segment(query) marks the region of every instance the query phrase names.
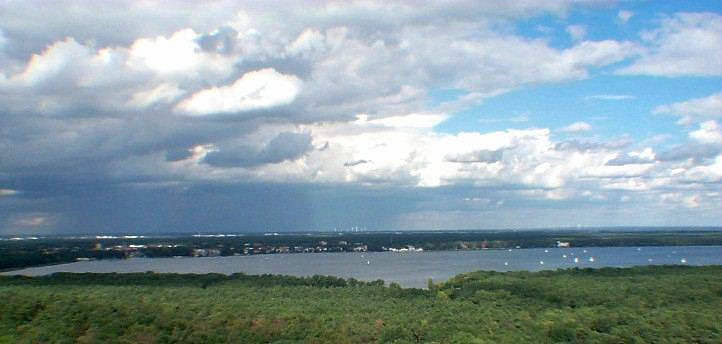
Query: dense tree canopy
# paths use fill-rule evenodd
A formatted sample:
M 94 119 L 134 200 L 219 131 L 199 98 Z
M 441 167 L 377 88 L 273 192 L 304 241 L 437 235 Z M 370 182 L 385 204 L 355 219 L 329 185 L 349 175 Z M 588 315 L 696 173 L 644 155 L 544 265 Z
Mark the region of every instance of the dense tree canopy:
M 322 276 L 305 277 L 232 275 L 132 274 L 75 274 L 63 273 L 42 277 L 0 277 L 0 342 L 5 343 L 307 343 L 542 343 L 565 342 L 605 343 L 662 343 L 682 342 L 719 343 L 722 339 L 722 267 L 652 266 L 626 269 L 578 269 L 536 272 L 474 272 L 460 275 L 443 284 L 430 284 L 430 289 L 404 289 L 395 284 L 384 286 L 383 281 L 365 282 Z

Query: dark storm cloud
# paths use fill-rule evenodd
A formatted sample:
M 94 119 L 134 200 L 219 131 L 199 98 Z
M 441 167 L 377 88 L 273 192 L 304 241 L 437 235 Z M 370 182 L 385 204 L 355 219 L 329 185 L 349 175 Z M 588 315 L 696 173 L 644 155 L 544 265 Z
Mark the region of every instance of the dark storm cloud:
M 314 230 L 319 229 L 346 228 L 357 226 L 369 229 L 385 229 L 398 214 L 415 209 L 417 203 L 426 199 L 429 195 L 416 195 L 408 190 L 370 190 L 353 186 L 333 186 L 279 183 L 237 183 L 229 184 L 197 183 L 189 187 L 178 188 L 112 187 L 97 185 L 87 192 L 55 193 L 41 197 L 26 198 L 25 204 L 16 203 L 12 208 L 0 207 L 0 216 L 21 213 L 28 209 L 41 214 L 62 214 L 56 218 L 56 225 L 67 233 L 125 233 L 158 232 L 229 232 Z M 0 228 L 0 234 L 19 233 L 10 231 L 9 227 Z M 6 204 L 4 199 L 0 199 L 0 204 Z
M 311 143 L 311 136 L 306 133 L 299 133 L 285 132 L 279 134 L 259 150 L 253 148 L 248 146 L 240 146 L 232 148 L 225 148 L 221 147 L 219 151 L 210 152 L 203 161 L 213 166 L 226 167 L 232 167 L 241 166 L 246 167 L 264 164 L 277 163 L 289 160 L 293 160 L 297 159 L 314 148 Z
M 42 116 L 27 115 L 23 118 L 17 117 L 12 127 L 0 128 L 0 133 L 7 134 L 0 138 L 0 147 L 4 148 L 0 153 L 3 157 L 4 169 L 36 167 L 63 166 L 63 168 L 82 168 L 91 164 L 107 164 L 130 157 L 162 151 L 168 151 L 171 156 L 178 156 L 180 151 L 188 150 L 192 146 L 231 137 L 236 137 L 253 131 L 257 124 L 249 122 L 223 122 L 192 120 L 170 116 L 130 116 L 123 120 L 107 119 L 49 119 Z

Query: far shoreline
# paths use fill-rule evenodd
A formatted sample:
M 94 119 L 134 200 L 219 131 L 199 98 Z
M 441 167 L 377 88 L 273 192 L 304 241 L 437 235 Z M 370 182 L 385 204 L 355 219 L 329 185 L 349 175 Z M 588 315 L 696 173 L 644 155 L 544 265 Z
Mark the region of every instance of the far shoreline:
M 101 235 L 63 238 L 34 237 L 27 240 L 18 238 L 0 240 L 0 274 L 24 269 L 75 263 L 79 261 L 116 259 L 121 260 L 137 257 L 152 258 L 236 256 L 347 252 L 385 252 L 394 251 L 398 254 L 410 254 L 420 251 L 428 252 L 445 251 L 507 250 L 562 247 L 581 248 L 604 247 L 643 247 L 708 246 L 722 245 L 722 231 L 710 230 L 679 230 L 682 228 L 667 228 L 667 231 L 474 231 L 393 232 L 287 233 L 206 234 L 167 236 L 138 235 L 116 236 Z

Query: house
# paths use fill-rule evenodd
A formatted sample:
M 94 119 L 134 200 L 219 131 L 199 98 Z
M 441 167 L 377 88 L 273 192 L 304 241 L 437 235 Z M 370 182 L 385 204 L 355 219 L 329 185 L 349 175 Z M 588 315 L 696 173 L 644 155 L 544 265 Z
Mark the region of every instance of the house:
M 359 246 L 355 246 L 353 249 L 354 252 L 367 252 L 368 248 L 368 246 L 366 245 L 361 245 Z

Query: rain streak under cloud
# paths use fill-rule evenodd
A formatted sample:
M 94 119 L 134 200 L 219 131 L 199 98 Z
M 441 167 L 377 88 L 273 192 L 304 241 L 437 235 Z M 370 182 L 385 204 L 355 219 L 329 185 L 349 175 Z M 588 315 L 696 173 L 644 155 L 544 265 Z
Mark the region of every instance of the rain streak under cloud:
M 721 225 L 722 209 L 722 9 L 717 1 L 662 3 L 658 2 L 554 1 L 346 2 L 324 1 L 264 3 L 227 1 L 189 2 L 123 2 L 7 1 L 0 4 L 0 234 L 88 232 L 327 230 L 357 226 L 369 229 L 460 229 L 643 225 Z

